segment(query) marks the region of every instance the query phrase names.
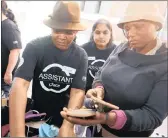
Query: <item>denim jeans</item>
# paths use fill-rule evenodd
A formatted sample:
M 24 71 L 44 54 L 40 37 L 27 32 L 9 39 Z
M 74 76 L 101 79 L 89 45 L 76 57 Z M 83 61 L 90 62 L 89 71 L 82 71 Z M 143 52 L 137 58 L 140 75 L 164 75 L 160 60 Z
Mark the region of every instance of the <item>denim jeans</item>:
M 1 94 L 2 98 L 8 98 L 9 97 L 9 93 L 11 86 L 11 85 L 6 84 L 2 78 L 1 83 Z

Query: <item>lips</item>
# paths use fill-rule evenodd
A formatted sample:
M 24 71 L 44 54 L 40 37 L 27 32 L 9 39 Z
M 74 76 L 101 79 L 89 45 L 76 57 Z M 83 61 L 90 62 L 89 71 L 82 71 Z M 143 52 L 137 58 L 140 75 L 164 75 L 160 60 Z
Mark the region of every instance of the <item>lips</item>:
M 103 40 L 99 40 L 100 43 L 105 43 L 105 41 Z
M 139 43 L 135 40 L 130 40 L 129 43 L 134 45 L 135 44 Z
M 57 42 L 58 45 L 65 46 L 65 42 Z

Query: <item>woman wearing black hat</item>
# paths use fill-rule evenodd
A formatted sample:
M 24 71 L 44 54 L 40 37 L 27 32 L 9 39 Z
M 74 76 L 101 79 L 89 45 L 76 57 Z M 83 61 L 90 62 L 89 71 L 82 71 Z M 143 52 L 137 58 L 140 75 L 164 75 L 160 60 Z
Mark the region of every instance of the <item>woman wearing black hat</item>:
M 162 28 L 163 22 L 162 18 L 158 11 L 157 6 L 153 3 L 144 1 L 142 2 L 131 2 L 128 6 L 124 18 L 119 22 L 118 26 L 123 30 L 128 42 L 123 43 L 114 50 L 106 61 L 102 68 L 98 72 L 94 80 L 92 88 L 87 93 L 87 97 L 95 96 L 98 98 L 103 99 L 107 102 L 114 104 L 120 107 L 120 110 L 111 110 L 110 112 L 102 113 L 97 112 L 96 116 L 91 119 L 83 119 L 75 118 L 67 116 L 66 109 L 61 113 L 63 117 L 75 124 L 87 125 L 102 124 L 102 131 L 101 136 L 108 137 L 147 137 L 151 135 L 155 129 L 161 125 L 163 121 L 168 115 L 167 94 L 167 84 L 168 80 L 167 77 L 168 73 L 167 68 L 168 51 L 166 47 L 166 44 L 161 42 L 157 36 L 157 32 Z

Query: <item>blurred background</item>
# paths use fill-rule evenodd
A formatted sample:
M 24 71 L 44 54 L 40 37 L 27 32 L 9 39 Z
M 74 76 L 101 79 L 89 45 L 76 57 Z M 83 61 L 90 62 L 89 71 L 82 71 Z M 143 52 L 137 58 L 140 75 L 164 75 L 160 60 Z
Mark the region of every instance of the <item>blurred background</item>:
M 44 18 L 45 18 L 51 13 L 56 1 L 30 1 L 26 0 L 28 1 L 7 1 L 8 7 L 12 10 L 16 17 L 16 20 L 22 35 L 23 50 L 28 42 L 38 37 L 43 36 L 50 34 L 51 30 L 46 26 L 43 23 Z M 81 19 L 88 25 L 88 29 L 77 34 L 77 41 L 76 39 L 77 44 L 81 45 L 89 41 L 91 30 L 91 28 L 94 22 L 99 19 L 102 18 L 108 19 L 111 23 L 113 28 L 114 43 L 119 44 L 125 40 L 122 30 L 118 28 L 116 24 L 120 19 L 124 13 L 125 10 L 127 6 L 130 1 L 76 1 L 80 4 L 81 10 Z M 160 12 L 165 18 L 165 23 L 163 28 L 158 34 L 159 36 L 162 40 L 167 42 L 167 1 L 153 1 L 153 2 L 158 4 Z M 167 137 L 168 135 L 167 118 L 166 118 L 161 126 L 155 130 L 155 131 L 152 135 L 152 137 Z
M 7 1 L 8 7 L 11 8 L 14 13 L 16 17 L 16 19 L 22 34 L 23 46 L 28 42 L 33 39 L 40 36 L 44 36 L 48 34 L 50 34 L 50 28 L 49 28 L 43 24 L 43 20 L 52 12 L 53 7 L 56 2 L 57 1 Z M 103 18 L 108 19 L 112 23 L 113 29 L 114 40 L 116 44 L 119 44 L 120 42 L 125 40 L 122 30 L 117 27 L 117 23 L 122 15 L 123 15 L 125 10 L 127 6 L 130 1 L 76 1 L 80 4 L 81 10 L 81 19 L 88 25 L 88 29 L 77 34 L 77 43 L 80 45 L 87 42 L 90 38 L 91 28 L 94 22 L 98 19 Z M 163 29 L 158 34 L 162 40 L 167 41 L 167 1 L 152 1 L 158 4 L 161 13 L 165 18 L 165 25 Z

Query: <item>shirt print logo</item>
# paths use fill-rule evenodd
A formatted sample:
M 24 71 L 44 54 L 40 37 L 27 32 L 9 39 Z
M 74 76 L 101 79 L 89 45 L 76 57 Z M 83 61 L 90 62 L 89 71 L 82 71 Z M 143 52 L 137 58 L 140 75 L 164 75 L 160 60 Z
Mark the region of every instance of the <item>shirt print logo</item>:
M 89 73 L 94 79 L 95 77 L 95 73 L 102 67 L 105 62 L 105 60 L 100 59 L 96 59 L 98 60 L 95 60 L 90 64 L 88 68 L 89 69 Z
M 55 64 L 51 64 L 44 68 L 42 73 L 39 76 L 40 84 L 42 88 L 46 91 L 50 91 L 56 93 L 60 93 L 66 91 L 70 86 L 70 84 L 72 84 L 73 79 L 72 75 L 76 73 L 76 69 L 70 67 L 59 65 L 61 64 L 53 63 Z

